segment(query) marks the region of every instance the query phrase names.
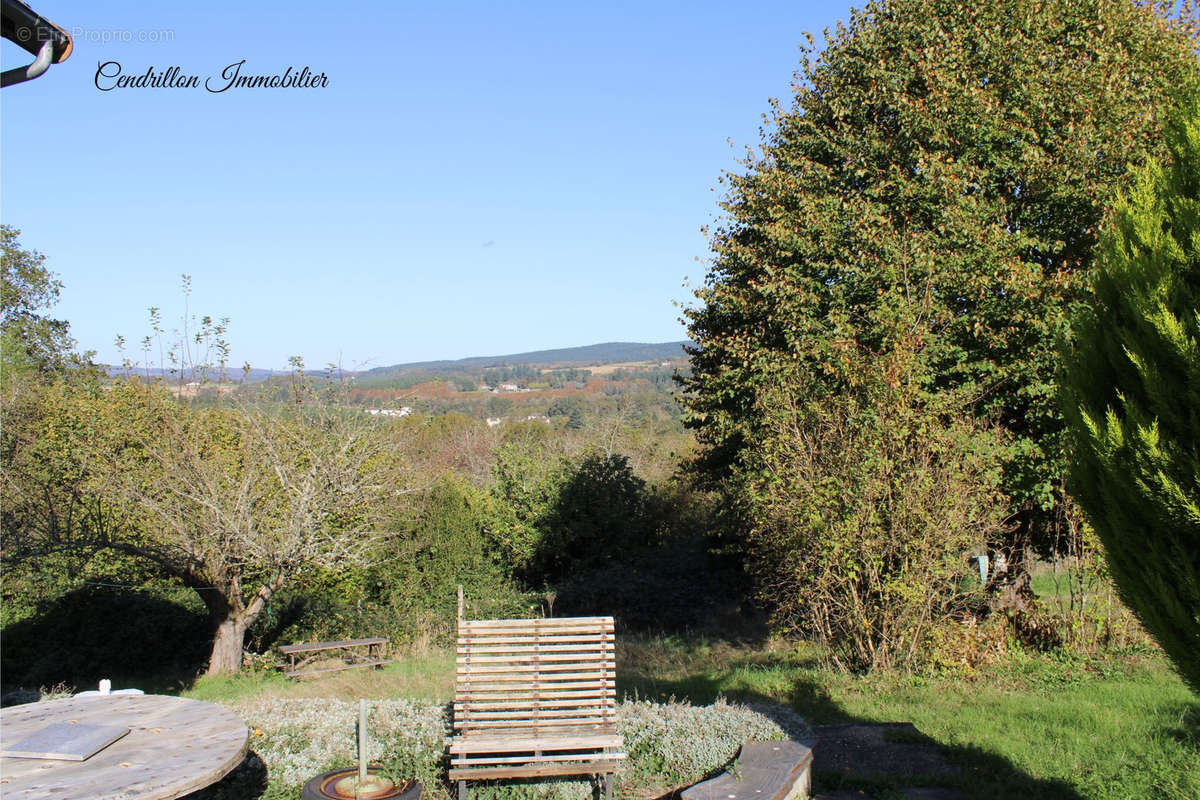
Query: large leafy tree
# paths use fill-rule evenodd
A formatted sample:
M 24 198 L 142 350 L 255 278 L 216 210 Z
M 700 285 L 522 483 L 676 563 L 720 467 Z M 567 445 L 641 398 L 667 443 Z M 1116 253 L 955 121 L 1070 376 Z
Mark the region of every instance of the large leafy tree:
M 1017 556 L 1030 544 L 1045 544 L 1061 505 L 1062 421 L 1056 400 L 1056 343 L 1085 282 L 1106 199 L 1124 182 L 1128 166 L 1160 152 L 1161 111 L 1172 91 L 1197 82 L 1196 38 L 1189 11 L 1172 19 L 1130 0 L 1001 0 L 990 4 L 949 0 L 875 0 L 832 33 L 823 52 L 800 66 L 791 108 L 777 104 L 760 153 L 748 156 L 743 173 L 726 176 L 725 218 L 710 235 L 715 257 L 696 305 L 685 312 L 693 342 L 691 376 L 683 380 L 687 421 L 698 432 L 701 473 L 717 479 L 742 473 L 766 435 L 760 400 L 783 377 L 802 388 L 801 403 L 841 395 L 865 380 L 859 365 L 904 351 L 907 374 L 881 377 L 892 384 L 910 381 L 1002 426 L 1012 446 L 1004 465 L 1003 491 L 1011 498 L 1009 549 Z
M 1146 166 L 1130 194 L 1118 206 L 1099 249 L 1092 304 L 1076 323 L 1077 347 L 1068 355 L 1064 397 L 1075 440 L 1070 486 L 1099 535 L 1121 595 L 1168 654 L 1192 688 L 1200 693 L 1200 101 L 1191 101 L 1188 118 L 1169 135 L 1171 159 L 1165 167 Z
M 0 224 L 0 546 L 5 557 L 31 538 L 68 542 L 103 524 L 103 511 L 80 492 L 82 473 L 68 452 L 56 446 L 70 422 L 54 416 L 58 400 L 68 391 L 95 391 L 100 374 L 99 368 L 90 363 L 91 353 L 75 353 L 68 322 L 50 316 L 63 285 L 46 266 L 44 255 L 21 245 L 19 229 Z M 46 556 L 24 563 L 25 569 L 3 569 L 4 620 L 25 613 L 47 594 L 72 586 L 83 567 L 83 557 L 65 550 L 57 556 Z
M 62 284 L 45 266 L 45 256 L 34 250 L 25 250 L 19 241 L 20 231 L 8 225 L 0 225 L 0 379 L 7 380 L 23 374 L 47 374 L 61 368 L 75 345 L 69 334 L 69 322 L 48 317 L 45 312 L 57 302 Z

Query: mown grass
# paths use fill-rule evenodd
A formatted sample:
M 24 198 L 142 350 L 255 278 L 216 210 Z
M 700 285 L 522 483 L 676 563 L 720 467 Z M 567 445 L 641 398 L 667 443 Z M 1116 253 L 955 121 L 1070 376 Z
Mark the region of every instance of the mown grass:
M 685 696 L 699 703 L 719 695 L 739 699 L 765 699 L 788 704 L 814 724 L 848 722 L 912 722 L 921 733 L 940 746 L 964 769 L 963 779 L 952 783 L 972 797 L 1170 798 L 1184 800 L 1200 799 L 1200 705 L 1161 657 L 1152 653 L 1090 658 L 1011 652 L 1005 661 L 984 671 L 940 676 L 850 675 L 822 668 L 817 650 L 810 648 L 741 649 L 722 644 L 660 640 L 631 643 L 623 676 L 627 689 L 648 697 Z
M 402 657 L 380 669 L 352 669 L 303 680 L 293 680 L 276 671 L 249 671 L 226 677 L 203 676 L 179 694 L 195 699 L 223 702 L 252 698 L 319 698 L 345 700 L 364 698 L 388 699 L 402 697 L 427 700 L 448 700 L 453 694 L 454 655 L 449 651 L 432 650 Z

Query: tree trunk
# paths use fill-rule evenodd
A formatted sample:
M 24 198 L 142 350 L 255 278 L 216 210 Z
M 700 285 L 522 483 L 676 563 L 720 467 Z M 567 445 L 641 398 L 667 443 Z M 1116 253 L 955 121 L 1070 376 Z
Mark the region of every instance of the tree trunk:
M 226 674 L 238 671 L 242 665 L 245 633 L 262 612 L 270 598 L 284 583 L 284 577 L 281 573 L 268 583 L 260 587 L 248 605 L 244 605 L 236 581 L 227 592 L 211 586 L 196 589 L 206 604 L 214 629 L 214 640 L 206 675 Z
M 242 665 L 243 644 L 247 625 L 244 619 L 232 616 L 219 623 L 216 629 L 207 672 L 208 675 L 224 674 L 238 671 Z

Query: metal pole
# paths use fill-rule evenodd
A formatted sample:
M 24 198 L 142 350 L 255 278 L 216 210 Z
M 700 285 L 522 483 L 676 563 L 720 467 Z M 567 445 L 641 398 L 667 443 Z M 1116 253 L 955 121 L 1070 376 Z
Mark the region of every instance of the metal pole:
M 41 47 L 34 62 L 25 67 L 14 68 L 0 73 L 0 87 L 12 85 L 36 78 L 45 72 L 50 66 L 53 60 L 54 43 L 48 40 Z
M 361 789 L 365 783 L 367 775 L 367 699 L 360 699 L 359 728 L 358 744 L 359 778 L 355 796 L 359 798 Z

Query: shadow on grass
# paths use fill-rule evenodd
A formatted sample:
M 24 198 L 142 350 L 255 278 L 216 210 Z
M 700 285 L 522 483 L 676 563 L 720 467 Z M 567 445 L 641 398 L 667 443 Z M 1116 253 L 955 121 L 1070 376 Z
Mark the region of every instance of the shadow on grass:
M 1168 731 L 1170 736 L 1193 751 L 1200 752 L 1200 702 L 1187 702 L 1180 706 L 1177 711 L 1179 723 Z
M 933 738 L 909 723 L 882 723 L 850 714 L 834 699 L 817 677 L 820 673 L 818 654 L 758 653 L 710 668 L 664 679 L 634 665 L 618 670 L 618 686 L 624 693 L 648 699 L 686 698 L 695 703 L 709 703 L 720 697 L 758 706 L 769 716 L 783 704 L 801 715 L 813 725 L 816 739 L 813 774 L 815 796 L 825 792 L 851 792 L 845 796 L 889 798 L 905 796 L 903 790 L 910 787 L 930 787 L 936 792 L 926 796 L 1038 800 L 1081 800 L 1081 795 L 1064 781 L 1032 777 L 1002 756 L 972 745 L 951 745 Z M 1195 736 L 1195 718 L 1179 730 L 1179 736 Z M 661 796 L 660 800 L 678 796 L 678 788 Z M 787 721 L 782 713 L 775 719 L 782 725 Z
M 182 604 L 151 593 L 104 586 L 90 586 L 62 595 L 35 616 L 4 627 L 0 656 L 5 694 L 20 688 L 57 687 L 69 691 L 95 688 L 101 678 L 111 679 L 115 688 L 140 688 L 148 692 L 175 694 L 190 683 L 205 665 L 212 638 L 206 615 Z

